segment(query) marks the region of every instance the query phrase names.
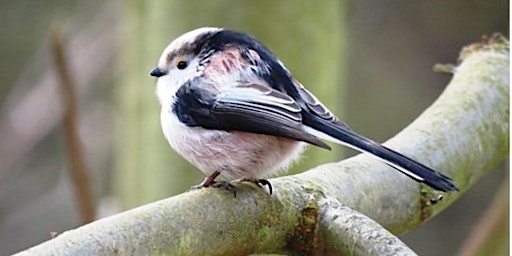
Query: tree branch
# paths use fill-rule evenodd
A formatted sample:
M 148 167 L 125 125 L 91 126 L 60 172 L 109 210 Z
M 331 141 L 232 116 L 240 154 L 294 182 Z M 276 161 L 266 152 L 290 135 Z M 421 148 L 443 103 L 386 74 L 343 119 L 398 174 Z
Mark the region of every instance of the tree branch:
M 70 163 L 70 173 L 72 178 L 72 182 L 75 194 L 76 203 L 78 207 L 82 225 L 95 220 L 95 208 L 94 199 L 90 187 L 88 172 L 86 167 L 82 145 L 78 131 L 77 119 L 78 113 L 77 101 L 75 89 L 76 87 L 73 81 L 68 62 L 61 28 L 56 26 L 51 33 L 51 49 L 53 52 L 53 56 L 58 77 L 59 77 L 60 92 L 63 109 L 63 116 L 64 137 L 67 148 L 67 151 Z
M 488 208 L 475 225 L 465 241 L 458 255 L 463 256 L 490 255 L 507 255 L 509 244 L 509 208 L 510 204 L 509 191 L 509 179 L 504 179 Z
M 393 233 L 399 233 L 414 228 L 452 203 L 476 181 L 508 155 L 509 127 L 509 46 L 507 40 L 499 36 L 493 36 L 483 42 L 466 47 L 461 54 L 461 63 L 453 69 L 454 77 L 439 99 L 408 127 L 386 143 L 390 147 L 422 162 L 454 178 L 462 192 L 446 194 L 444 200 L 434 203 L 440 193 L 418 184 L 384 164 L 364 154 L 336 163 L 326 164 L 301 174 L 271 180 L 276 193 L 271 196 L 249 184 L 240 185 L 237 197 L 233 198 L 232 194 L 218 189 L 203 189 L 185 193 L 82 226 L 23 252 L 18 255 L 38 254 L 98 255 L 131 254 L 137 255 L 158 254 L 181 255 L 246 255 L 252 253 L 286 253 L 303 252 L 310 255 L 317 254 L 332 255 L 351 241 L 330 241 L 325 234 L 340 234 L 345 231 L 329 231 L 325 222 L 327 217 L 341 214 L 345 208 L 324 209 L 322 203 L 326 200 L 351 208 L 369 217 Z M 345 247 L 348 255 L 361 252 L 356 248 Z M 365 218 L 361 218 L 365 223 L 371 223 Z
M 321 236 L 324 244 L 326 244 L 325 248 L 329 248 L 328 253 L 331 255 L 344 255 L 348 253 L 355 255 L 380 256 L 417 255 L 400 240 L 373 220 L 362 214 L 348 207 L 342 207 L 332 202 L 326 202 L 321 216 L 320 223 Z

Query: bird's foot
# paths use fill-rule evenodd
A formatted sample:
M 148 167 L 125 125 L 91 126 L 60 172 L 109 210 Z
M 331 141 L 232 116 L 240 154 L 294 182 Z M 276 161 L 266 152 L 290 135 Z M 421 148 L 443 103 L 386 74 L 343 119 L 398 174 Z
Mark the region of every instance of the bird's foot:
M 252 178 L 243 178 L 236 180 L 232 182 L 222 181 L 215 181 L 215 178 L 219 176 L 220 172 L 217 171 L 206 177 L 200 184 L 191 187 L 190 190 L 200 189 L 202 188 L 209 187 L 220 188 L 232 193 L 236 197 L 237 188 L 232 184 L 235 183 L 248 182 L 256 185 L 261 188 L 267 186 L 269 190 L 270 195 L 272 195 L 273 189 L 271 184 L 268 180 L 264 179 Z
M 191 187 L 190 190 L 194 190 L 203 188 L 208 187 L 220 188 L 232 193 L 236 198 L 236 188 L 232 183 L 225 181 L 215 181 L 215 178 L 220 175 L 220 172 L 215 171 L 212 175 L 211 175 L 207 177 L 199 184 Z
M 265 186 L 267 186 L 269 190 L 269 194 L 272 195 L 273 189 L 271 184 L 268 180 L 264 179 L 252 178 L 242 178 L 236 181 L 239 182 L 249 182 L 254 184 L 261 188 Z
M 237 190 L 235 186 L 230 182 L 224 181 L 220 181 L 218 182 L 214 182 L 211 186 L 211 187 L 223 189 L 229 192 L 231 192 L 236 198 L 236 194 Z

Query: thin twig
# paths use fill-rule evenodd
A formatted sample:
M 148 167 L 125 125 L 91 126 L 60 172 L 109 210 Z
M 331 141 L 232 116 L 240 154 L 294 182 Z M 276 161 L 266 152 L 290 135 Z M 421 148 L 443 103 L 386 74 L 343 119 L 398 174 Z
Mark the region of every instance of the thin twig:
M 482 216 L 471 232 L 461 248 L 459 255 L 462 256 L 466 256 L 485 255 L 485 249 L 490 247 L 495 247 L 496 240 L 500 239 L 507 243 L 509 239 L 501 236 L 507 232 L 508 225 L 507 221 L 509 217 L 508 209 L 509 205 L 509 184 L 508 179 L 505 179 L 500 186 L 499 190 L 496 193 L 489 207 Z
M 70 168 L 73 185 L 82 223 L 87 223 L 95 220 L 95 209 L 90 189 L 88 176 L 85 164 L 83 152 L 78 133 L 77 124 L 77 112 L 75 87 L 69 71 L 69 67 L 67 63 L 65 49 L 63 40 L 62 31 L 59 27 L 54 27 L 51 33 L 51 45 L 56 71 L 60 81 L 60 91 L 63 108 L 63 121 L 65 142 L 67 145 L 71 168 Z

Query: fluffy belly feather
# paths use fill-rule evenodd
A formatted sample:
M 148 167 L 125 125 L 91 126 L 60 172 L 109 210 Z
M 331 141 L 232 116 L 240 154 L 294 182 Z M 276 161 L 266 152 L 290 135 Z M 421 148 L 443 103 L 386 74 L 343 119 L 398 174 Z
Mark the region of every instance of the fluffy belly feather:
M 211 130 L 198 127 L 189 127 L 180 122 L 175 116 L 169 115 L 166 111 L 162 111 L 161 116 L 162 129 L 172 148 L 208 176 L 216 170 L 229 179 L 236 179 L 244 177 L 250 177 L 259 178 L 276 173 L 278 171 L 284 169 L 299 157 L 304 148 L 305 143 L 285 138 L 273 136 L 235 131 L 229 131 Z

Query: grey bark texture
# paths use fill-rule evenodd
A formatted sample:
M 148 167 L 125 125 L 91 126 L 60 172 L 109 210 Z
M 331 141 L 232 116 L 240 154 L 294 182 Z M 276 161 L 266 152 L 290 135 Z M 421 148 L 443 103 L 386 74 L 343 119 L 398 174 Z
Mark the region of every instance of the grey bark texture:
M 218 189 L 201 189 L 185 193 L 112 216 L 66 232 L 48 241 L 22 252 L 17 255 L 247 255 L 257 253 L 274 253 L 298 255 L 376 255 L 415 254 L 392 235 L 412 229 L 438 213 L 451 204 L 484 175 L 508 156 L 509 144 L 509 42 L 501 36 L 493 36 L 481 42 L 464 48 L 461 54 L 460 63 L 452 69 L 454 77 L 438 100 L 405 129 L 385 144 L 390 147 L 452 177 L 462 191 L 444 194 L 444 198 L 438 202 L 441 193 L 416 183 L 382 163 L 364 154 L 336 163 L 326 164 L 300 174 L 270 180 L 276 192 L 271 196 L 261 189 L 249 184 L 240 184 L 236 199 L 231 193 Z

